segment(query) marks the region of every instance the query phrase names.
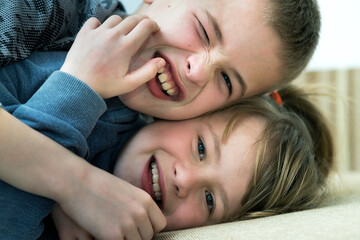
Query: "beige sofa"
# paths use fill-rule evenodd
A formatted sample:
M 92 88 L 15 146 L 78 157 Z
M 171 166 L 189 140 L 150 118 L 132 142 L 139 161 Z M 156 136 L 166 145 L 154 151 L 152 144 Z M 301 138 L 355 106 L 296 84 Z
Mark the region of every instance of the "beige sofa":
M 261 240 L 287 239 L 296 240 L 360 240 L 360 172 L 349 172 L 333 175 L 331 183 L 331 194 L 319 208 L 253 220 L 242 221 L 177 231 L 160 233 L 153 240 L 184 239 L 189 239 L 193 240 L 200 239 L 218 239 Z

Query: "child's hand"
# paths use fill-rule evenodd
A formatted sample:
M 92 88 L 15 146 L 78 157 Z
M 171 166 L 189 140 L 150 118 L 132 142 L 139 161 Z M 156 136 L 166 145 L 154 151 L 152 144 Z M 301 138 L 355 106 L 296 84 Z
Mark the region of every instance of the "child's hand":
M 67 189 L 67 192 L 63 192 L 56 200 L 65 213 L 97 239 L 146 239 L 150 240 L 154 235 L 162 230 L 166 225 L 166 220 L 164 215 L 150 196 L 144 191 L 132 185 L 125 181 L 99 169 L 96 170 L 92 165 L 90 171 L 85 174 L 81 184 L 77 179 L 78 183 Z
M 65 214 L 59 205 L 55 205 L 51 215 L 58 233 L 60 240 L 75 239 L 88 239 L 90 240 L 94 238 L 86 231 L 77 224 L 68 216 Z
M 66 58 L 61 70 L 70 74 L 78 78 L 87 84 L 103 98 L 108 98 L 130 92 L 155 77 L 158 70 L 165 65 L 165 61 L 160 58 L 151 59 L 145 65 L 133 72 L 129 73 L 128 69 L 131 58 L 148 38 L 151 34 L 159 30 L 157 24 L 152 20 L 144 16 L 135 15 L 127 17 L 124 21 L 120 16 L 113 15 L 102 24 L 95 18 L 91 18 L 87 21 L 79 32 Z

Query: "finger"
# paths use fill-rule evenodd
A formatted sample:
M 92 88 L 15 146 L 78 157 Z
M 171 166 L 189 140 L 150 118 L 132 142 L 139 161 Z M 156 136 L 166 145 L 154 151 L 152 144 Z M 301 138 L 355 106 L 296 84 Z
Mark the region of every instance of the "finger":
M 146 216 L 141 222 L 141 224 L 139 228 L 138 229 L 140 235 L 142 240 L 150 240 L 154 236 L 153 227 L 148 217 L 148 215 L 146 215 Z
M 82 30 L 91 30 L 95 29 L 101 25 L 100 21 L 96 18 L 94 17 L 92 17 L 88 19 L 84 24 L 81 29 Z
M 132 228 L 132 227 L 128 229 L 126 230 L 128 230 L 125 236 L 125 239 L 134 240 L 132 239 L 137 240 L 142 240 L 137 228 Z
M 154 233 L 153 232 L 154 236 L 166 227 L 166 219 L 162 212 L 156 204 L 150 206 L 149 213 L 149 218 L 152 224 Z
M 109 17 L 102 25 L 102 27 L 107 28 L 112 28 L 116 26 L 124 20 L 118 15 L 113 15 Z
M 127 36 L 129 41 L 133 43 L 133 47 L 137 50 L 153 33 L 159 30 L 159 28 L 157 24 L 154 20 L 145 18 L 146 19 L 141 20 Z
M 147 16 L 139 15 L 134 15 L 126 18 L 119 24 L 115 27 L 124 35 L 126 35 L 130 33 L 137 25 L 140 22 L 144 19 L 148 19 L 148 17 Z
M 92 235 L 84 230 L 81 235 L 77 237 L 77 240 L 93 240 L 94 238 Z
M 130 73 L 125 77 L 125 81 L 129 83 L 131 83 L 132 89 L 133 90 L 155 77 L 157 73 L 161 68 L 165 66 L 166 63 L 164 59 L 160 58 L 155 58 L 150 60 L 144 65 L 138 69 Z

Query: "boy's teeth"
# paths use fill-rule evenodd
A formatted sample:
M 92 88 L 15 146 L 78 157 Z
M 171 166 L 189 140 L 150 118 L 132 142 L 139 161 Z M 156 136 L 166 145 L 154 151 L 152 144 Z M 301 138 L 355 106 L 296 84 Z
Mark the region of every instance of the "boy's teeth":
M 175 92 L 175 90 L 174 89 L 171 89 L 167 90 L 167 92 L 169 95 L 173 95 Z
M 159 73 L 163 73 L 164 69 L 163 67 L 159 69 L 158 72 Z
M 168 78 L 168 75 L 166 73 L 162 73 L 158 75 L 158 78 L 161 84 L 164 91 L 166 91 L 168 95 L 174 95 L 175 91 L 175 89 L 173 89 L 171 84 L 167 82 Z
M 152 169 L 152 175 L 153 185 L 153 189 L 156 201 L 157 200 L 161 200 L 162 195 L 159 183 L 159 178 L 157 166 L 155 162 L 154 161 L 151 165 Z
M 169 83 L 165 82 L 161 84 L 163 85 L 162 86 L 164 90 L 168 90 L 172 87 L 171 86 Z
M 161 73 L 158 77 L 159 81 L 162 83 L 164 83 L 168 78 L 167 74 L 165 73 Z

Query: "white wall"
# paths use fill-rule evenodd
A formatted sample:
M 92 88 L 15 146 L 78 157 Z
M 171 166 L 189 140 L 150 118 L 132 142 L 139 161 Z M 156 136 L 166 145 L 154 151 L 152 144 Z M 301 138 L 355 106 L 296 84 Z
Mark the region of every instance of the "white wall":
M 143 0 L 121 0 L 121 1 L 124 5 L 128 13 L 133 13 L 142 1 Z
M 308 68 L 313 70 L 322 69 L 326 69 L 360 67 L 360 13 L 359 15 L 360 7 L 360 0 L 318 0 L 319 2 L 323 22 L 319 45 L 311 62 Z
M 360 5 L 360 0 L 318 0 L 322 16 L 322 22 L 323 22 L 319 46 L 318 47 L 308 67 L 308 70 L 352 68 L 360 68 Z M 129 13 L 133 12 L 142 1 L 143 0 L 122 0 Z

